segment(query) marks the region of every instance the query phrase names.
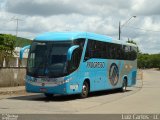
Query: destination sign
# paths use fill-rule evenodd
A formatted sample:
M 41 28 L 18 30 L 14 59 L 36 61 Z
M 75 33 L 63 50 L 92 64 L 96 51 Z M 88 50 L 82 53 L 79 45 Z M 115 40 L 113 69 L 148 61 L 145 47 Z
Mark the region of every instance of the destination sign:
M 104 68 L 105 67 L 105 63 L 103 62 L 87 62 L 87 68 Z

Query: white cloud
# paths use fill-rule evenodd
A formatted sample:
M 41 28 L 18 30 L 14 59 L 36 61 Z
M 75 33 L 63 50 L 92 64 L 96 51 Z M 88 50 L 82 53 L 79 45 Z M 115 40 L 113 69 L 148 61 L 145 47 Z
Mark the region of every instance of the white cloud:
M 159 10 L 160 5 L 160 1 L 158 0 L 134 0 L 133 3 L 133 7 L 132 8 L 135 14 L 142 15 L 160 15 L 160 8 Z
M 118 37 L 118 23 L 120 20 L 122 24 L 132 16 L 137 14 L 137 18 L 131 20 L 122 30 L 122 38 L 127 41 L 128 38 L 133 39 L 138 43 L 142 52 L 156 53 L 160 52 L 159 39 L 160 35 L 156 32 L 146 31 L 131 28 L 130 26 L 149 30 L 160 31 L 160 18 L 159 13 L 160 13 L 159 9 L 160 3 L 158 0 L 148 1 L 150 0 L 109 0 L 88 0 L 84 1 L 80 0 L 31 0 L 33 1 L 27 0 L 13 0 L 15 1 L 7 0 L 0 0 L 0 27 L 2 28 L 0 31 L 2 33 L 6 33 L 15 34 L 16 25 L 16 21 L 11 21 L 12 17 L 18 18 L 24 20 L 19 22 L 19 28 L 18 35 L 24 37 L 33 39 L 35 36 L 41 33 L 51 31 L 86 31 L 104 34 L 111 36 L 117 39 Z

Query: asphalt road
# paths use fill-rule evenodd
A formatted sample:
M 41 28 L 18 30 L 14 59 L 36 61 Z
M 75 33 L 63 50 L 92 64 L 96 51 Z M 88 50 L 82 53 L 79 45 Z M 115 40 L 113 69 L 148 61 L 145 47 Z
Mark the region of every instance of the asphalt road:
M 119 114 L 123 113 L 160 113 L 160 71 L 152 70 L 144 70 L 144 77 L 142 82 L 142 80 L 138 80 L 136 86 L 130 88 L 129 87 L 127 92 L 123 93 L 113 90 L 115 91 L 105 91 L 93 93 L 88 98 L 84 99 L 79 99 L 78 96 L 74 95 L 68 96 L 57 96 L 52 99 L 47 99 L 41 94 L 26 94 L 22 96 L 12 96 L 8 98 L 2 99 L 0 101 L 0 114 L 2 113 L 23 114 L 58 114 L 56 113 L 65 114 L 97 114 L 110 113 L 114 114 L 119 113 Z

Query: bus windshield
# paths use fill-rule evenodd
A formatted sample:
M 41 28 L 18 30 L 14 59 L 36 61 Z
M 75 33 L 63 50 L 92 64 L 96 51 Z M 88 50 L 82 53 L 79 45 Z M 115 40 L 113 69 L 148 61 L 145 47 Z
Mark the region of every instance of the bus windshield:
M 68 49 L 71 47 L 72 43 L 71 41 L 69 42 L 63 41 L 65 42 L 54 42 L 56 41 L 48 42 L 38 42 L 36 41 L 32 43 L 28 59 L 27 74 L 30 75 L 37 77 L 43 76 L 52 77 L 58 77 L 63 76 L 67 74 L 67 54 Z

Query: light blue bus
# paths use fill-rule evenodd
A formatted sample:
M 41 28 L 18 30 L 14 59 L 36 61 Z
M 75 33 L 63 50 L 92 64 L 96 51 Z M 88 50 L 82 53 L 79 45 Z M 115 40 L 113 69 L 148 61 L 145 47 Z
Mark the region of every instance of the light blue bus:
M 30 49 L 28 57 L 27 69 L 25 82 L 26 86 L 26 91 L 34 93 L 43 93 L 47 97 L 51 97 L 55 94 L 67 95 L 72 94 L 79 94 L 83 98 L 87 97 L 90 92 L 104 90 L 114 89 L 118 89 L 122 91 L 126 91 L 126 87 L 128 87 L 136 84 L 137 62 L 137 46 L 132 44 L 126 43 L 122 41 L 118 40 L 114 40 L 110 37 L 93 33 L 85 32 L 49 32 L 40 35 L 35 38 L 32 43 L 31 46 L 27 46 L 21 49 L 20 54 L 20 59 L 24 58 L 23 57 L 23 53 L 26 49 Z

